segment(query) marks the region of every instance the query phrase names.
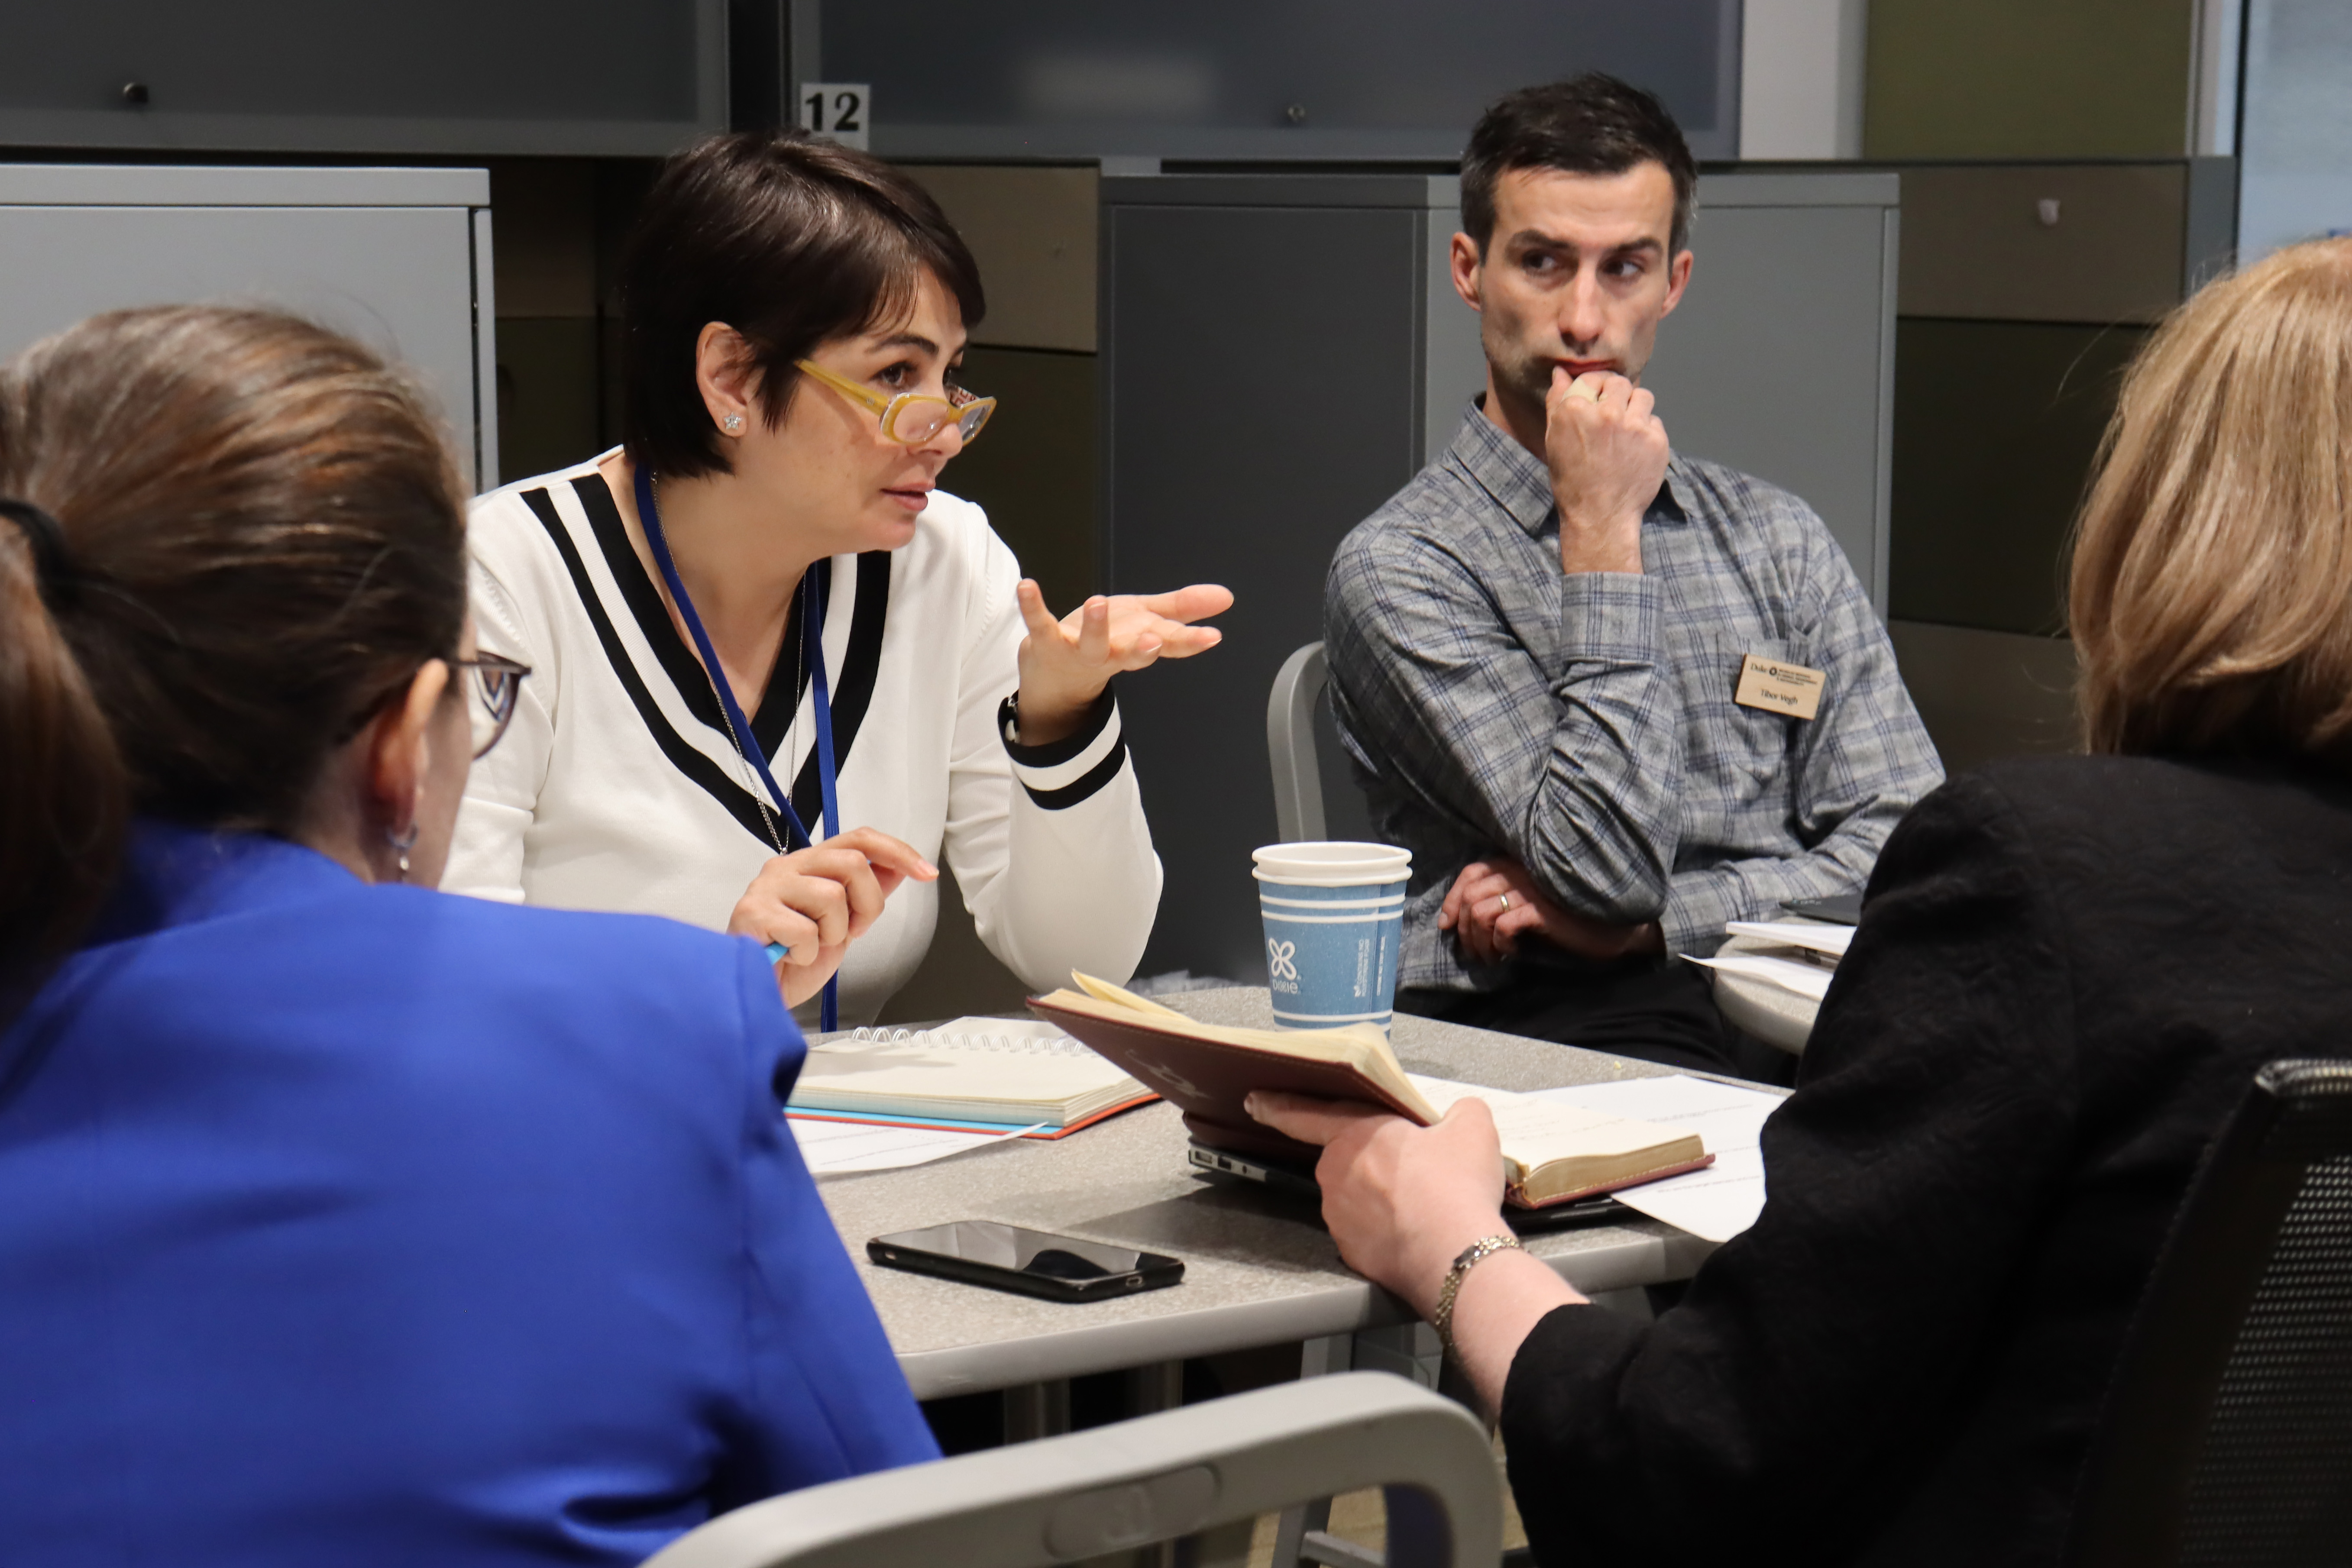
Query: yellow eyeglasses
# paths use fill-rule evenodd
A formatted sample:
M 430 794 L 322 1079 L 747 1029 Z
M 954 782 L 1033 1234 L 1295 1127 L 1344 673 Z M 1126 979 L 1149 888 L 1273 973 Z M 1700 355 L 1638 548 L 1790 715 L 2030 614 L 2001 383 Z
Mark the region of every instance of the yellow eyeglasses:
M 987 424 L 998 402 L 994 397 L 980 397 L 960 387 L 950 387 L 946 398 L 913 392 L 888 397 L 830 372 L 807 359 L 795 361 L 796 368 L 879 415 L 882 434 L 890 440 L 912 447 L 927 444 L 950 424 L 957 425 L 963 443 L 971 443 Z

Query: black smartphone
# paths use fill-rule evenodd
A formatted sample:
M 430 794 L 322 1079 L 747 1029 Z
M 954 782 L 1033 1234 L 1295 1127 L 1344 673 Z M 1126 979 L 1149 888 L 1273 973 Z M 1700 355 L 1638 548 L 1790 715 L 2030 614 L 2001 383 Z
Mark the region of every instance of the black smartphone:
M 869 1258 L 877 1264 L 1055 1300 L 1087 1302 L 1173 1285 L 1182 1279 L 1183 1263 L 1172 1257 L 986 1221 L 970 1220 L 873 1237 L 866 1246 Z

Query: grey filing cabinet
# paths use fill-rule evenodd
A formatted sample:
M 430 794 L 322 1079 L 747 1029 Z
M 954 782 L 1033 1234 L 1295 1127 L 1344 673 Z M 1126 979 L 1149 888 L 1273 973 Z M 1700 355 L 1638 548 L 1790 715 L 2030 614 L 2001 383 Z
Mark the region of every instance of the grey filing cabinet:
M 0 360 L 83 317 L 107 310 L 159 303 L 218 302 L 277 304 L 356 337 L 416 371 L 442 406 L 463 475 L 478 489 L 497 483 L 490 212 L 488 172 L 478 169 L 299 168 L 0 164 Z
M 1099 341 L 1103 435 L 1102 563 L 1115 592 L 1222 580 L 1239 595 L 1217 650 L 1123 683 L 1120 700 L 1167 881 L 1145 971 L 1185 969 L 1251 981 L 1261 972 L 1250 849 L 1276 837 L 1263 716 L 1272 677 L 1291 649 L 1319 637 L 1323 581 L 1336 543 L 1447 443 L 1485 376 L 1475 316 L 1453 293 L 1445 253 L 1458 225 L 1458 181 L 1452 175 L 1320 172 L 1114 176 L 1101 180 Z M 1662 330 L 1648 381 L 1678 449 L 1737 465 L 1812 500 L 1882 607 L 1885 585 L 1899 181 L 1889 174 L 1720 172 L 1703 177 L 1692 290 Z M 1324 754 L 1334 837 L 1364 830 L 1341 758 Z

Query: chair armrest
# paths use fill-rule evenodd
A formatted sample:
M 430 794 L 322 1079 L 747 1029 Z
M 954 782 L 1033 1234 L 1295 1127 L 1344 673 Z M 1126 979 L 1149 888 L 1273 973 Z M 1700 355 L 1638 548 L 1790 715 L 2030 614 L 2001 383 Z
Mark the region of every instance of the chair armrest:
M 1314 717 L 1316 705 L 1328 681 L 1325 645 L 1318 641 L 1295 649 L 1280 668 L 1270 690 L 1266 717 L 1266 734 L 1276 800 L 1278 839 L 1283 842 L 1318 841 L 1325 837 L 1327 819 L 1315 740 Z
M 1402 1379 L 1369 1372 L 1315 1378 L 1079 1433 L 821 1485 L 751 1505 L 700 1527 L 649 1560 L 646 1568 L 915 1568 L 952 1562 L 965 1568 L 1032 1568 L 1174 1538 L 1306 1500 L 1377 1485 L 1390 1488 L 1391 1568 L 1486 1567 L 1500 1558 L 1500 1486 L 1483 1427 L 1461 1406 Z

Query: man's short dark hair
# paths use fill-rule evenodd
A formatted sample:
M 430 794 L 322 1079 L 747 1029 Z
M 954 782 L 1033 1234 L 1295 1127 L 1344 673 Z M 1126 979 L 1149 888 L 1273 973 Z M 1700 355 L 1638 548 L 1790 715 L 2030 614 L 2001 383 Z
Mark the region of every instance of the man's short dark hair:
M 934 199 L 905 174 L 866 154 L 790 131 L 733 133 L 708 138 L 670 158 L 648 193 L 620 257 L 618 279 L 623 330 L 623 437 L 632 460 L 675 479 L 731 470 L 695 380 L 696 343 L 704 325 L 729 324 L 751 343 L 760 378 L 759 410 L 771 428 L 781 421 L 802 376 L 793 364 L 826 341 L 871 331 L 908 312 L 923 271 L 930 271 L 957 301 L 967 331 L 983 317 L 985 304 L 976 262 Z
M 1675 121 L 1654 95 L 1606 74 L 1591 71 L 1567 81 L 1517 89 L 1487 109 L 1472 133 L 1462 168 L 1461 206 L 1464 227 L 1484 255 L 1496 224 L 1495 191 L 1501 175 L 1517 169 L 1552 169 L 1575 174 L 1618 175 L 1649 161 L 1663 163 L 1673 182 L 1675 199 L 1669 254 L 1686 249 L 1697 177 L 1696 164 Z

